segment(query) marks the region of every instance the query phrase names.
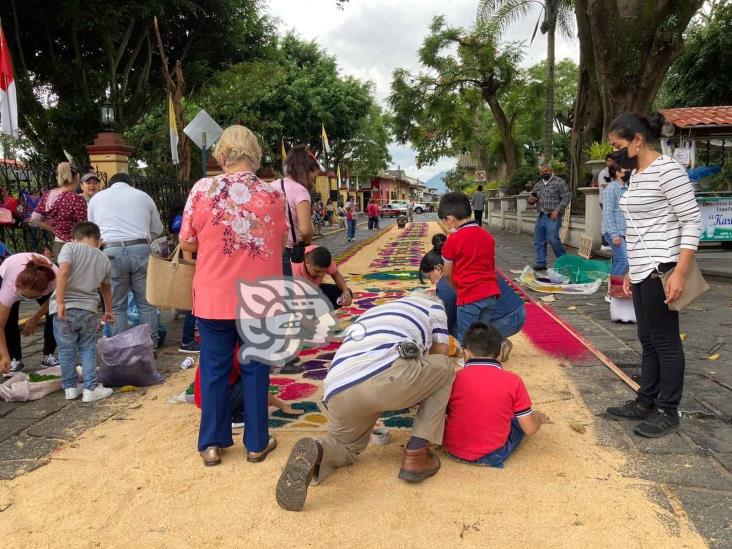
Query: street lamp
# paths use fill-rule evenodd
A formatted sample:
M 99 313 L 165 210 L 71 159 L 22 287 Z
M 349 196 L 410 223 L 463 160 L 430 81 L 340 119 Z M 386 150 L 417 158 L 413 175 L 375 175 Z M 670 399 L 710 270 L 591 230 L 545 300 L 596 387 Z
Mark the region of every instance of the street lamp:
M 107 128 L 111 129 L 115 121 L 115 116 L 114 109 L 111 104 L 107 101 L 100 107 L 100 116 L 102 124 Z

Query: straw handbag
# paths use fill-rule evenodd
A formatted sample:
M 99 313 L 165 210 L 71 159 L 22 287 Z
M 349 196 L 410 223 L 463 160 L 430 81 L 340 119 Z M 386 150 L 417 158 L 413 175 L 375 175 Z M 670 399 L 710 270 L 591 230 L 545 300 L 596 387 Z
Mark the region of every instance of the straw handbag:
M 192 291 L 192 285 L 195 272 L 195 262 L 180 258 L 180 246 L 177 246 L 170 258 L 166 258 L 150 255 L 148 263 L 146 285 L 146 296 L 148 303 L 160 308 L 186 310 L 192 310 L 193 306 Z

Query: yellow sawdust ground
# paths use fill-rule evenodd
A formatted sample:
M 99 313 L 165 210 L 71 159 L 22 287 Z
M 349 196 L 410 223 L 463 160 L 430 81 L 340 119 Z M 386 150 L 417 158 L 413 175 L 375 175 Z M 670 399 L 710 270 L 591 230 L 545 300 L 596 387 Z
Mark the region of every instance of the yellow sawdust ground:
M 556 421 L 522 444 L 503 470 L 462 465 L 444 458 L 441 473 L 419 485 L 409 485 L 396 479 L 407 431 L 394 431 L 391 445 L 368 448 L 356 465 L 337 472 L 320 486 L 311 489 L 304 513 L 287 513 L 278 507 L 274 498 L 275 483 L 298 433 L 278 432 L 279 448 L 262 464 L 246 463 L 240 446 L 225 450 L 221 467 L 204 468 L 195 450 L 198 414 L 192 406 L 165 404 L 166 397 L 190 383 L 191 371 L 179 371 L 163 386 L 153 388 L 140 400 L 141 406 L 124 413 L 125 421 L 110 420 L 86 432 L 70 446 L 56 453 L 47 465 L 15 480 L 0 482 L 0 508 L 12 501 L 13 505 L 0 515 L 0 539 L 10 547 L 291 547 L 633 547 L 705 547 L 672 494 L 673 514 L 652 502 L 646 495 L 653 483 L 624 478 L 620 473 L 625 459 L 620 452 L 598 445 L 592 416 L 559 363 L 536 350 L 522 335 L 518 337 L 509 367 L 523 377 L 536 405 Z M 572 421 L 589 426 L 582 435 L 570 427 Z M 676 536 L 668 529 L 668 523 L 677 524 Z

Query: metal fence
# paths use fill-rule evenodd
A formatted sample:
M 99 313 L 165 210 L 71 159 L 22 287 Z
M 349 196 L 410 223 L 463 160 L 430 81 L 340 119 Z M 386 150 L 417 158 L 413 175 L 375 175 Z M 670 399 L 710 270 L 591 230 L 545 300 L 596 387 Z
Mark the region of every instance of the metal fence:
M 32 251 L 40 254 L 52 249 L 54 239 L 52 234 L 44 230 L 32 227 L 27 222 L 33 208 L 43 193 L 57 186 L 55 165 L 29 165 L 12 161 L 0 161 L 0 201 L 10 196 L 18 201 L 18 210 L 12 225 L 0 225 L 0 240 L 14 253 Z M 134 176 L 133 185 L 151 196 L 158 207 L 164 226 L 167 230 L 173 217 L 184 205 L 192 184 L 169 177 L 156 177 Z M 106 184 L 106 177 L 101 176 L 102 186 Z

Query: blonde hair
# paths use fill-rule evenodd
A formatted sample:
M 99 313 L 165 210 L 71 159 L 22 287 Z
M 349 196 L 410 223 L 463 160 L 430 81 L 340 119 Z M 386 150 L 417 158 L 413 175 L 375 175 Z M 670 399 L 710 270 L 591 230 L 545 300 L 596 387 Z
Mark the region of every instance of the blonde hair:
M 260 167 L 262 153 L 261 148 L 255 135 L 246 127 L 239 125 L 232 125 L 224 130 L 215 147 L 214 152 L 214 157 L 218 160 L 222 155 L 228 164 L 243 160 L 250 164 L 255 173 Z
M 70 162 L 63 162 L 58 164 L 57 171 L 57 182 L 58 186 L 64 186 L 73 183 L 75 175 L 78 175 L 78 170 L 72 166 Z

